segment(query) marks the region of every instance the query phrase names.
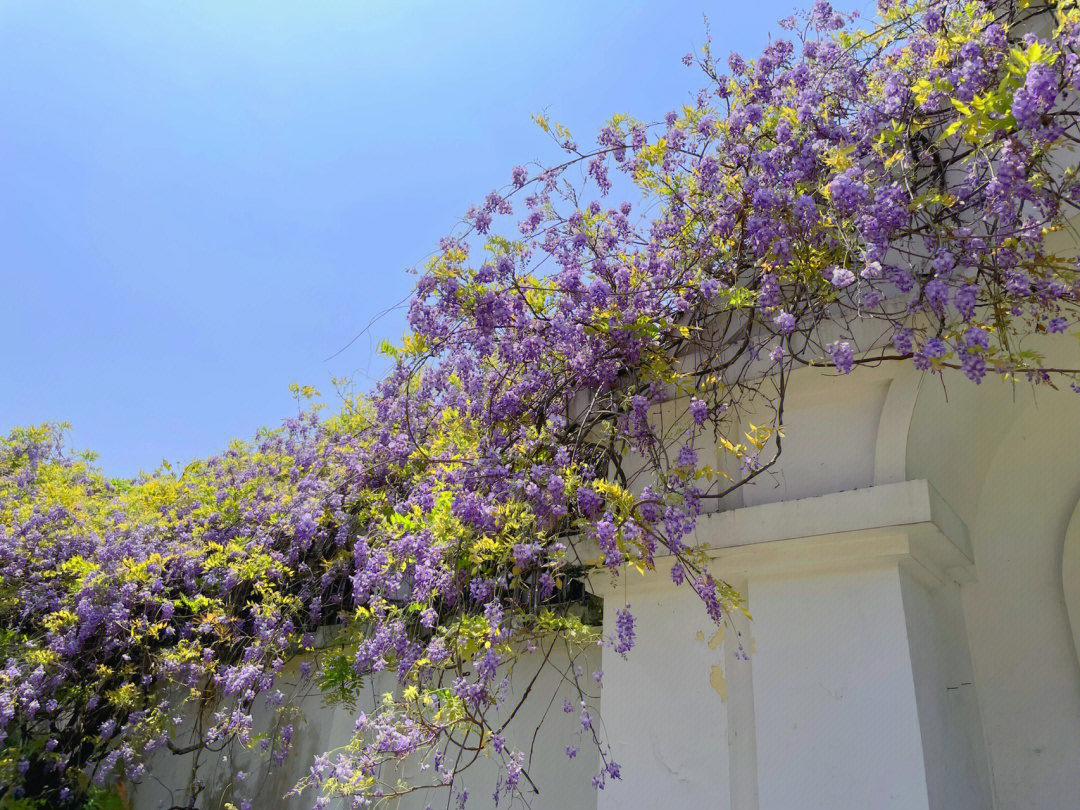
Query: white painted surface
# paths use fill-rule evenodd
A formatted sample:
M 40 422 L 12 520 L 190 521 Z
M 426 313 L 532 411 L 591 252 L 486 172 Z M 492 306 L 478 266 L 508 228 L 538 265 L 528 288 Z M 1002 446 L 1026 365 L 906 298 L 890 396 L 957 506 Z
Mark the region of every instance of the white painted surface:
M 309 810 L 317 794 L 309 791 L 301 797 L 285 796 L 311 765 L 314 757 L 348 743 L 358 712 L 371 711 L 381 693 L 396 689 L 396 678 L 384 674 L 367 684 L 367 694 L 361 697 L 354 712 L 343 706 L 328 706 L 316 688 L 304 694 L 295 693 L 289 704 L 299 708 L 306 720 L 296 723 L 293 751 L 281 768 L 268 768 L 265 756 L 255 756 L 236 744 L 223 753 L 207 756 L 199 774 L 208 786 L 196 805 L 203 810 L 220 810 L 228 800 L 238 805 L 244 798 L 253 802 L 253 810 Z M 561 709 L 562 698 L 576 699 L 576 695 L 562 678 L 570 662 L 567 656 L 558 650 L 552 654 L 551 668 L 538 679 L 530 699 L 504 733 L 509 748 L 529 752 L 535 727 L 542 726 L 526 769 L 540 793 L 527 792 L 531 810 L 591 810 L 597 806 L 591 780 L 596 771 L 595 750 L 581 743 L 581 755 L 570 761 L 563 748 L 576 741 L 575 731 L 579 728 L 577 715 L 565 715 Z M 157 810 L 185 802 L 184 790 L 189 778 L 191 758 L 160 753 L 150 767 L 152 775 L 136 788 L 133 805 L 136 810 Z M 494 762 L 482 756 L 463 776 L 459 783 L 470 793 L 468 808 L 493 808 L 492 796 L 497 770 Z M 426 806 L 447 807 L 447 790 L 438 789 L 414 793 L 390 804 L 388 810 L 421 810 Z M 513 686 L 523 690 L 535 672 L 539 659 L 534 656 L 520 659 Z M 587 671 L 599 664 L 598 651 L 592 648 L 579 662 Z M 414 764 L 401 775 L 415 778 L 418 774 Z M 350 806 L 339 800 L 329 806 L 334 810 Z M 249 774 L 242 783 L 236 777 L 237 770 Z M 291 667 L 284 680 L 295 678 L 295 667 Z M 516 701 L 512 692 L 505 706 L 512 707 Z
M 713 795 L 712 806 L 752 810 L 759 808 L 976 808 L 985 806 L 989 792 L 978 713 L 961 705 L 942 721 L 939 716 L 953 681 L 971 677 L 956 587 L 945 573 L 971 567 L 967 528 L 923 480 L 748 508 L 702 520 L 696 540 L 713 548 L 716 571 L 749 577 L 749 603 L 755 617 L 744 640 L 751 662 L 742 661 L 731 638 L 724 640 L 723 696 L 726 703 L 726 751 L 714 752 L 719 739 L 704 747 L 721 765 L 700 764 L 698 784 L 683 798 L 685 772 L 666 768 L 664 753 L 696 740 L 700 721 L 688 711 L 712 712 L 714 706 L 695 688 L 694 675 L 702 669 L 702 649 L 686 642 L 686 623 L 703 612 L 689 592 L 683 596 L 666 580 L 667 564 L 643 580 L 631 574 L 608 599 L 609 615 L 624 597 L 634 604 L 643 641 L 627 666 L 612 668 L 606 655 L 605 720 L 617 740 L 637 739 L 636 747 L 628 746 L 627 787 L 601 797 L 601 806 L 688 806 L 655 804 L 665 797 L 693 802 L 699 789 Z M 665 688 L 674 672 L 680 672 L 689 691 L 673 706 Z M 956 773 L 945 777 L 944 760 L 956 763 Z
M 605 632 L 614 632 L 614 610 L 629 602 L 638 623 L 636 645 L 626 661 L 608 647 L 604 652 L 603 718 L 615 758 L 624 769 L 624 780 L 609 785 L 597 797 L 598 810 L 629 808 L 730 808 L 728 734 L 725 702 L 728 688 L 724 645 L 718 630 L 707 618 L 696 595 L 688 588 L 674 588 L 660 570 L 643 576 L 635 571 L 621 576 L 615 588 L 605 591 Z
M 876 441 L 879 420 L 890 382 L 873 375 L 840 375 L 813 371 L 794 375 L 790 386 L 785 410 L 783 451 L 774 469 L 742 489 L 743 505 L 749 506 L 804 498 L 870 486 L 874 483 L 874 453 L 867 451 Z M 770 440 L 761 453 L 761 459 L 771 458 L 775 447 Z M 749 412 L 743 430 L 749 430 L 749 422 L 761 423 Z
M 863 539 L 871 535 L 907 533 L 923 535 L 925 528 L 941 535 L 946 544 L 954 547 L 961 557 L 970 561 L 971 549 L 967 527 L 926 481 L 919 480 L 879 486 L 779 503 L 769 504 L 706 516 L 699 520 L 694 535 L 695 543 L 705 545 L 722 556 L 737 548 L 752 548 L 759 558 L 764 544 L 790 540 L 833 539 L 845 536 Z M 781 547 L 783 556 L 789 556 L 793 543 Z
M 925 375 L 911 367 L 896 369 L 897 376 L 889 381 L 889 385 L 877 428 L 874 463 L 874 485 L 898 483 L 907 480 L 907 448 L 911 421 Z
M 1069 521 L 1064 545 L 1062 563 L 1062 579 L 1064 600 L 1074 643 L 1074 649 L 1080 656 L 1080 503 L 1079 501 Z
M 1042 392 L 1037 406 L 1031 405 L 1012 421 L 987 469 L 972 532 L 978 582 L 965 587 L 962 593 L 979 703 L 986 735 L 999 809 L 1065 810 L 1080 807 L 1080 674 L 1065 607 L 1061 566 L 1065 534 L 1080 491 L 1080 432 L 1077 419 L 1080 400 L 1075 394 Z
M 930 589 L 902 570 L 900 576 L 901 588 L 926 775 L 928 803 L 931 810 L 980 810 L 991 807 L 990 779 L 958 586 L 948 583 Z
M 714 548 L 716 573 L 746 580 L 754 621 L 742 636 L 751 661 L 742 661 L 732 635 L 710 646 L 714 631 L 694 595 L 667 582 L 665 566 L 647 577 L 626 574 L 606 596 L 608 630 L 616 608 L 629 600 L 638 619 L 638 643 L 627 662 L 605 650 L 602 720 L 625 778 L 596 794 L 589 784 L 596 762 L 584 754 L 569 762 L 562 751 L 578 719 L 556 710 L 547 718 L 530 772 L 542 790 L 532 808 L 715 808 L 737 810 L 799 810 L 803 808 L 926 808 L 930 810 L 1071 810 L 1080 806 L 1080 667 L 1075 640 L 1080 605 L 1080 519 L 1070 522 L 1080 497 L 1080 397 L 986 382 L 978 388 L 952 377 L 946 392 L 936 379 L 859 369 L 850 378 L 797 374 L 789 404 L 784 461 L 777 474 L 698 523 L 697 540 Z M 301 702 L 310 720 L 297 742 L 305 751 L 286 772 L 269 778 L 261 796 L 277 796 L 306 768 L 312 754 L 343 742 L 354 717 L 313 697 Z M 470 775 L 471 807 L 490 807 L 492 769 Z M 148 783 L 137 792 L 136 810 L 156 808 L 164 793 Z M 546 710 L 547 698 L 534 701 L 514 727 L 529 730 Z M 212 777 L 218 807 L 229 772 L 223 763 Z M 176 784 L 183 781 L 182 762 L 154 774 Z M 1071 350 L 1058 364 L 1080 364 L 1080 351 Z M 268 799 L 255 807 L 307 807 Z M 1078 603 L 1070 626 L 1065 592 Z
M 753 685 L 757 731 L 758 780 L 761 810 L 790 810 L 828 807 L 832 810 L 925 810 L 928 806 L 922 744 L 907 641 L 898 568 L 885 567 L 813 577 L 792 577 L 750 583 L 749 593 L 755 643 Z

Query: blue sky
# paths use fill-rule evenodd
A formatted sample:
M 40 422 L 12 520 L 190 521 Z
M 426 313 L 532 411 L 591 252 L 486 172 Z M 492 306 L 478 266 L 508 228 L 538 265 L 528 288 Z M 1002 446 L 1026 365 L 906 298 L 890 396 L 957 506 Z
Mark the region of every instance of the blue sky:
M 405 321 L 399 311 L 382 318 L 365 337 L 328 361 L 378 314 L 406 297 L 414 279 L 403 270 L 421 262 L 468 206 L 507 181 L 513 165 L 554 154 L 529 114 L 545 108 L 585 143 L 615 111 L 652 121 L 685 101 L 701 81 L 679 58 L 704 42 L 703 11 L 709 15 L 716 53 L 756 53 L 796 2 L 579 0 L 534 2 L 235 2 L 8 2 L 0 8 L 0 430 L 50 420 L 71 421 L 70 444 L 96 450 L 107 473 L 119 476 L 211 453 L 296 411 L 287 387 L 293 381 L 315 385 L 332 401 L 330 375 L 352 377 L 362 389 L 384 367 L 374 348 L 382 338 L 399 339 Z

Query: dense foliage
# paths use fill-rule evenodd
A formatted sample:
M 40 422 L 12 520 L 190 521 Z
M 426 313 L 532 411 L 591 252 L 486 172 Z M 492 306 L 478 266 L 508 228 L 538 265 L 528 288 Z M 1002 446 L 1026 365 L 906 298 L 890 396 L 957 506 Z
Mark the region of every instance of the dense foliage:
M 420 274 L 403 345 L 389 348 L 394 368 L 373 392 L 323 420 L 315 408 L 214 458 L 129 481 L 108 480 L 88 458 L 66 455 L 56 425 L 13 431 L 0 449 L 0 806 L 86 807 L 100 787 L 138 780 L 155 751 L 201 754 L 243 743 L 280 763 L 293 740 L 292 710 L 277 681 L 290 658 L 301 657 L 304 675 L 344 700 L 375 672 L 396 671 L 399 689 L 358 721 L 353 743 L 315 761 L 301 787 L 320 797 L 351 795 L 356 807 L 419 788 L 465 803 L 458 775 L 483 752 L 503 763 L 497 795 L 529 790 L 527 753 L 508 749 L 494 710 L 507 714 L 505 679 L 515 657 L 603 643 L 626 655 L 634 644 L 634 614 L 620 604 L 610 638 L 580 618 L 581 579 L 594 569 L 652 568 L 659 555 L 673 556 L 672 578 L 695 592 L 718 623 L 740 602 L 687 539 L 703 509 L 769 468 L 780 452 L 784 397 L 793 369 L 815 364 L 845 375 L 861 364 L 903 360 L 929 372 L 1076 386 L 1073 370 L 1046 367 L 1024 338 L 1076 328 L 1077 265 L 1045 249 L 1046 236 L 1067 226 L 1080 195 L 1070 147 L 1076 140 L 1080 14 L 1074 4 L 882 0 L 874 23 L 845 18 L 823 3 L 782 23 L 786 33 L 754 60 L 687 55 L 707 77 L 694 102 L 650 126 L 619 114 L 601 129 L 595 148 L 581 149 L 564 127 L 536 117 L 568 155 L 558 167 L 517 167 L 508 186 L 477 205 Z M 598 752 L 596 786 L 620 775 L 585 701 L 593 674 L 570 670 L 583 702 L 566 705 Z M 697 459 L 704 444 L 721 446 L 732 462 L 716 470 Z M 614 186 L 634 184 L 634 202 L 604 203 Z M 423 761 L 420 781 L 403 783 L 397 764 Z M 200 777 L 194 767 L 184 806 L 199 807 Z M 742 433 L 740 417 L 751 401 L 761 425 Z

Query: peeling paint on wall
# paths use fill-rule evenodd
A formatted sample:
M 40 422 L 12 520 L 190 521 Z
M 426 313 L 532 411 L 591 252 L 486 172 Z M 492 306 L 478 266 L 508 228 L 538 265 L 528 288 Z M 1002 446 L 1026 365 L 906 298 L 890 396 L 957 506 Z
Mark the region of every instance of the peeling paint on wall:
M 709 681 L 711 686 L 720 696 L 722 702 L 726 702 L 727 696 L 727 684 L 723 673 L 723 669 L 721 665 L 717 664 L 712 667 L 710 671 Z
M 722 642 L 724 637 L 724 627 L 720 626 L 716 633 L 711 637 L 708 643 L 709 650 L 716 650 Z

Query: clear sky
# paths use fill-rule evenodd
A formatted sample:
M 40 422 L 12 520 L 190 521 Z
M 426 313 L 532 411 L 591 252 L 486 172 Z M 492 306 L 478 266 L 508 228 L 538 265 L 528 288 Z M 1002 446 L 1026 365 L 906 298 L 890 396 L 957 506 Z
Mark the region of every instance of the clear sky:
M 686 101 L 702 80 L 679 60 L 704 42 L 703 12 L 709 15 L 716 54 L 757 52 L 799 0 L 651 0 L 373 2 L 59 2 L 6 0 L 0 9 L 0 429 L 51 420 L 72 421 L 71 445 L 96 450 L 107 473 L 119 476 L 212 453 L 295 411 L 288 383 L 313 384 L 332 400 L 330 375 L 351 376 L 363 389 L 384 367 L 374 348 L 382 338 L 399 339 L 405 321 L 400 311 L 388 315 L 345 351 L 328 361 L 380 312 L 406 298 L 414 279 L 403 270 L 421 262 L 469 205 L 508 181 L 513 165 L 554 156 L 550 145 L 528 116 L 544 108 L 586 144 L 609 115 L 623 111 L 651 121 Z

